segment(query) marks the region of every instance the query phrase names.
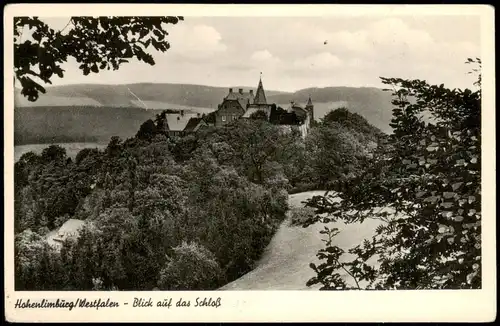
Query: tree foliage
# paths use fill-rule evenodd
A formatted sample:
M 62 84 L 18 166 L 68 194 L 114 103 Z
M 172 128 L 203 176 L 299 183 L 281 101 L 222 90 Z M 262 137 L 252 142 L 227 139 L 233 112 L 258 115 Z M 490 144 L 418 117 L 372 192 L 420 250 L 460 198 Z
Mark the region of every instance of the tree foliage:
M 188 243 L 184 242 L 173 249 L 173 256 L 168 258 L 164 268 L 160 272 L 158 285 L 161 290 L 202 290 L 215 289 L 219 283 L 219 279 L 222 274 L 218 263 L 214 255 L 206 248 L 195 243 Z
M 305 151 L 306 163 L 300 174 L 302 184 L 309 184 L 314 189 L 324 189 L 335 186 L 335 190 L 340 191 L 344 180 L 351 178 L 363 171 L 376 146 L 385 136 L 381 131 L 371 125 L 362 117 L 343 108 L 339 108 L 326 114 L 324 118 L 311 129 L 305 140 Z
M 259 110 L 251 114 L 249 118 L 255 120 L 262 120 L 267 121 L 268 119 L 266 112 L 262 111 L 263 110 Z
M 153 57 L 148 51 L 152 48 L 161 52 L 167 51 L 171 47 L 166 37 L 168 33 L 166 28 L 167 24 L 176 24 L 184 18 L 177 16 L 151 17 L 91 17 L 79 16 L 70 18 L 65 28 L 60 31 L 55 31 L 37 17 L 14 17 L 14 68 L 15 78 L 20 84 L 22 88 L 21 93 L 31 101 L 36 101 L 40 93 L 45 93 L 45 89 L 40 83 L 51 84 L 52 78 L 56 75 L 61 78 L 65 75 L 62 65 L 71 56 L 79 63 L 79 69 L 86 75 L 106 69 L 117 70 L 123 64 L 134 58 L 151 65 L 155 64 Z
M 481 287 L 481 94 L 480 90 L 447 89 L 442 85 L 429 85 L 426 81 L 394 78 L 382 78 L 383 83 L 392 87 L 394 97 L 392 126 L 394 131 L 378 149 L 366 170 L 362 174 L 346 180 L 342 193 L 315 198 L 308 204 L 317 209 L 319 215 L 305 224 L 317 221 L 327 223 L 340 220 L 346 223 L 362 223 L 369 218 L 380 219 L 380 224 L 371 238 L 352 248 L 340 248 L 335 245 L 335 235 L 340 231 L 327 225 L 322 233 L 327 234 L 326 246 L 318 252 L 319 265 L 311 264 L 317 275 L 309 281 L 308 285 L 321 284 L 323 289 L 464 289 Z M 347 282 L 341 275 L 346 273 L 351 282 Z M 341 201 L 331 201 L 334 195 L 340 197 Z M 353 255 L 354 259 L 345 259 L 344 254 Z
M 235 167 L 241 175 L 246 175 L 251 182 L 259 184 L 266 184 L 280 178 L 286 179 L 293 174 L 294 166 L 296 166 L 296 160 L 303 144 L 299 135 L 295 133 L 286 133 L 280 127 L 263 120 L 241 119 L 223 129 L 215 131 L 209 136 L 205 135 L 204 143 L 210 144 L 220 164 L 229 164 Z M 286 183 L 288 180 L 282 180 Z
M 324 116 L 321 122 L 324 124 L 334 123 L 338 123 L 345 127 L 355 131 L 360 135 L 367 137 L 369 141 L 370 140 L 376 142 L 378 137 L 383 137 L 383 133 L 377 128 L 371 125 L 365 118 L 358 114 L 350 112 L 347 108 L 343 107 L 336 109 L 329 112 Z
M 89 149 L 82 150 L 73 161 L 67 161 L 64 149 L 52 145 L 41 154 L 27 153 L 15 165 L 15 222 L 18 239 L 16 243 L 16 289 L 23 290 L 53 289 L 102 290 L 150 290 L 155 287 L 170 289 L 214 289 L 241 276 L 251 270 L 285 216 L 287 209 L 287 184 L 280 162 L 285 162 L 292 147 L 284 145 L 291 141 L 291 135 L 281 133 L 278 128 L 264 121 L 246 120 L 237 121 L 238 126 L 227 126 L 221 129 L 203 131 L 203 135 L 191 135 L 185 138 L 169 139 L 159 131 L 162 119 L 161 113 L 156 120 L 144 123 L 136 136 L 124 141 L 117 137 L 112 138 L 105 150 Z M 67 240 L 59 250 L 48 245 L 47 238 L 70 218 L 85 220 L 85 225 L 77 240 Z M 249 150 L 257 161 L 247 156 Z M 192 269 L 191 274 L 185 274 L 185 269 Z M 185 148 L 182 154 L 178 152 L 179 147 Z
M 304 119 L 303 118 L 296 115 L 295 112 L 289 112 L 286 110 L 273 104 L 271 107 L 270 115 L 269 120 L 272 124 L 281 125 L 300 125 L 304 123 Z

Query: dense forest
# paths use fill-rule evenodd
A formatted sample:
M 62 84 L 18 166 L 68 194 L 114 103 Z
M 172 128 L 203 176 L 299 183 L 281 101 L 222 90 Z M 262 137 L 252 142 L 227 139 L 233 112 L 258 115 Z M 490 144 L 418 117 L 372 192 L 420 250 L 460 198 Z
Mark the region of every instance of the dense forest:
M 288 192 L 321 187 L 334 180 L 357 174 L 365 164 L 370 150 L 384 135 L 360 116 L 340 108 L 329 114 L 303 139 L 297 131 L 285 132 L 281 127 L 259 119 L 240 119 L 222 128 L 209 128 L 181 138 L 169 138 L 162 127 L 165 122 L 162 114 L 144 122 L 135 136 L 125 140 L 115 136 L 104 150 L 84 149 L 72 160 L 67 157 L 64 149 L 55 145 L 49 146 L 40 155 L 25 153 L 15 165 L 16 290 L 90 290 L 95 289 L 140 290 L 162 289 L 173 290 L 214 289 L 241 276 L 251 270 L 280 224 L 286 218 Z M 77 241 L 67 239 L 59 251 L 49 246 L 46 239 L 50 231 L 56 229 L 71 218 L 87 221 Z

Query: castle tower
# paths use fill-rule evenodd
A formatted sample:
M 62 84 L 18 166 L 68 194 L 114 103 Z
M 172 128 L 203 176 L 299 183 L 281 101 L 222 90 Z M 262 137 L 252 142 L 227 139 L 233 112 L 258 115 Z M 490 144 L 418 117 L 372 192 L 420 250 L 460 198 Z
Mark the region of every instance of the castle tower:
M 312 102 L 310 95 L 307 103 L 305 107 L 308 112 L 309 112 L 310 116 L 311 123 L 313 120 L 314 122 L 314 106 Z
M 260 77 L 258 86 L 256 92 L 253 104 L 258 105 L 267 105 L 267 102 L 263 86 L 262 82 L 261 77 Z
M 270 117 L 271 109 L 271 105 L 268 104 L 262 82 L 262 78 L 260 78 L 256 92 L 254 98 L 252 93 L 250 93 L 250 97 L 252 97 L 251 102 L 247 106 L 246 111 L 243 115 L 243 118 L 249 118 L 250 116 L 258 111 L 263 111 L 266 115 L 268 120 Z

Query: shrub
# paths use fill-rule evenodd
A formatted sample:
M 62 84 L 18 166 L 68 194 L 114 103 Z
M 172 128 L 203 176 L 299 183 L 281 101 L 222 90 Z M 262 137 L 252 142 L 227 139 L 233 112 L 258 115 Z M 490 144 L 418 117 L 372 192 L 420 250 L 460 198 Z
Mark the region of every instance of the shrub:
M 183 242 L 182 244 L 174 248 L 172 257 L 168 257 L 165 266 L 160 272 L 158 283 L 158 287 L 162 290 L 205 290 L 218 288 L 218 280 L 221 278 L 222 272 L 213 254 L 203 246 L 196 243 L 191 243 Z
M 250 115 L 250 119 L 257 120 L 268 120 L 267 114 L 263 111 L 262 110 L 258 110 Z

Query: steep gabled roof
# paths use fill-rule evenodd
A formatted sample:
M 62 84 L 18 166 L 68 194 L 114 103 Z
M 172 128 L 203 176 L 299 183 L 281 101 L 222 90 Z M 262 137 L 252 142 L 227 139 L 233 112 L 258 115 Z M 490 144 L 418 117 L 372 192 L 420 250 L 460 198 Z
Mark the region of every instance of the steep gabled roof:
M 247 106 L 247 105 L 251 103 L 251 100 L 249 99 L 244 98 L 240 98 L 239 100 L 238 98 L 238 101 L 241 107 L 245 110 L 246 110 Z
M 246 105 L 248 102 L 248 100 L 240 99 L 242 100 L 233 99 L 229 99 L 225 98 L 222 104 L 223 104 L 227 101 L 231 102 L 235 102 L 238 103 L 238 108 L 239 106 L 243 113 L 244 112 L 246 111 Z
M 292 111 L 294 109 L 299 109 L 305 112 L 308 112 L 308 110 L 300 105 L 296 104 L 293 104 L 291 107 Z
M 193 116 L 188 122 L 185 128 L 184 127 L 184 131 L 186 131 L 191 132 L 189 131 L 194 131 L 197 126 L 201 123 L 206 124 L 203 120 L 202 118 L 197 118 L 199 117 L 194 118 Z
M 307 103 L 306 106 L 313 106 L 313 104 L 310 95 Z
M 189 120 L 193 115 L 194 114 L 183 114 L 185 115 L 177 114 L 168 114 L 166 115 L 168 127 L 169 132 L 170 131 L 182 131 L 185 127 L 187 124 Z
M 224 100 L 227 100 L 238 101 L 240 105 L 243 110 L 246 110 L 247 106 L 247 104 L 251 104 L 254 100 L 253 93 L 247 92 L 241 92 L 243 93 L 238 92 L 234 92 L 230 91 Z
M 267 102 L 261 79 L 260 78 L 259 82 L 255 97 L 253 103 L 254 104 L 267 104 Z
M 292 101 L 290 104 L 289 109 L 298 108 L 303 110 L 306 111 L 305 107 L 300 103 L 295 101 Z
M 231 100 L 238 100 L 242 99 L 247 100 L 253 100 L 253 94 L 249 92 L 241 92 L 243 93 L 235 92 L 230 92 L 226 97 L 226 99 Z

